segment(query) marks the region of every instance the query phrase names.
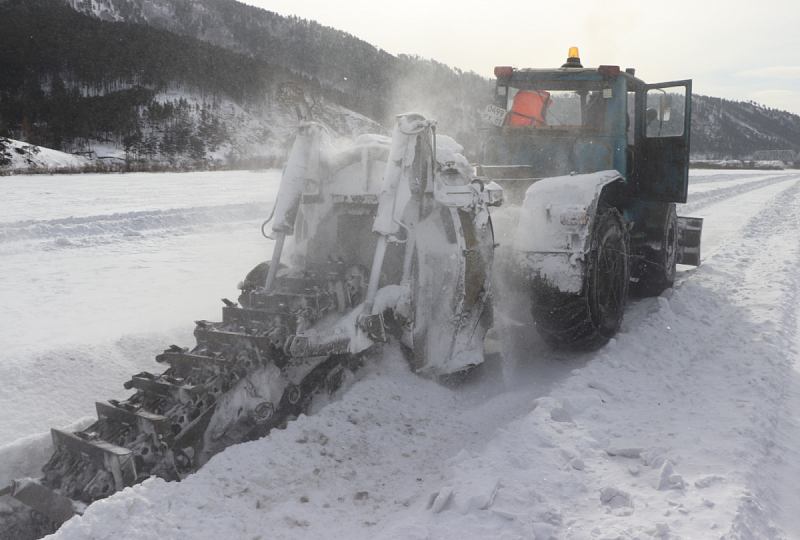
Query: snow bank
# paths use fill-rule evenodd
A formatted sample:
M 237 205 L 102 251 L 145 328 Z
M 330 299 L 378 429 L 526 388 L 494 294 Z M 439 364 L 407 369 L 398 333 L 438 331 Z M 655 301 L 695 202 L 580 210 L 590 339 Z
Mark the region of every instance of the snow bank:
M 26 170 L 32 170 L 52 172 L 63 170 L 79 169 L 91 165 L 92 161 L 87 158 L 21 142 L 16 140 L 0 137 L 0 173 L 13 172 L 22 172 Z

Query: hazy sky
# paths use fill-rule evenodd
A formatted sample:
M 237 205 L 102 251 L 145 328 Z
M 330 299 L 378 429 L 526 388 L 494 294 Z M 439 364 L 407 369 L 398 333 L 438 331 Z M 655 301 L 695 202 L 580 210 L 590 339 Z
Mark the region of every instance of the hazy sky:
M 575 0 L 567 1 L 519 0 L 508 2 L 489 2 L 485 0 L 248 0 L 244 2 L 285 16 L 296 15 L 351 34 L 390 53 L 417 55 L 492 78 L 494 65 L 522 67 L 558 67 L 564 62 L 570 46 L 578 46 L 584 67 L 608 64 L 636 68 L 636 74 L 648 83 L 693 78 L 694 93 L 743 101 L 753 100 L 766 106 L 800 114 L 800 0 L 662 0 Z

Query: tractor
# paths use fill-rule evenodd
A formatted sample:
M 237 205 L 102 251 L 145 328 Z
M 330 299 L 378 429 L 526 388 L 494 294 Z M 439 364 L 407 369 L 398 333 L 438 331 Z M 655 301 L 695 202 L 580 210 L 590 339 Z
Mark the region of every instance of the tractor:
M 479 173 L 501 186 L 512 211 L 493 214 L 497 239 L 501 246 L 497 255 L 501 275 L 512 283 L 511 290 L 526 290 L 536 329 L 551 346 L 569 349 L 593 349 L 603 345 L 619 331 L 629 293 L 638 296 L 657 296 L 674 285 L 677 265 L 699 265 L 702 218 L 678 217 L 675 204 L 687 201 L 692 80 L 648 84 L 637 78 L 633 69 L 622 70 L 617 66 L 582 67 L 577 48 L 571 48 L 566 63 L 555 69 L 517 69 L 509 66 L 495 67 L 496 80 L 494 102 L 486 107 L 483 119 L 490 124 L 483 142 Z

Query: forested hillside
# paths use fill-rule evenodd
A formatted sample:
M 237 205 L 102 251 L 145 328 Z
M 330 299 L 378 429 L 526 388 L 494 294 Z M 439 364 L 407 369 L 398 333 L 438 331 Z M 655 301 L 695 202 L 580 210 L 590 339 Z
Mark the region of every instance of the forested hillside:
M 692 155 L 698 158 L 717 159 L 746 159 L 751 157 L 756 150 L 787 150 L 800 151 L 800 116 L 763 106 L 753 102 L 740 102 L 698 95 L 694 95 L 693 99 L 691 143 Z
M 73 152 L 90 150 L 99 143 L 124 148 L 127 154 L 140 158 L 173 158 L 182 156 L 200 160 L 227 143 L 227 158 L 232 159 L 261 155 L 274 160 L 281 156 L 285 139 L 294 121 L 273 99 L 276 83 L 290 81 L 302 87 L 313 87 L 312 81 L 297 73 L 244 54 L 146 25 L 103 21 L 80 14 L 59 0 L 6 0 L 0 6 L 0 135 L 55 149 Z M 341 127 L 342 135 L 351 135 L 354 130 L 375 130 L 381 128 L 338 107 L 319 103 L 314 112 L 334 129 Z
M 232 0 L 63 0 L 79 11 L 103 19 L 142 23 L 182 35 L 191 36 L 274 64 L 310 79 L 308 90 L 391 127 L 395 115 L 407 111 L 406 104 L 424 114 L 434 115 L 447 132 L 456 136 L 461 132 L 474 131 L 477 112 L 485 107 L 487 93 L 491 92 L 491 81 L 472 73 L 465 73 L 436 62 L 403 55 L 396 57 L 347 33 L 293 16 L 287 17 Z M 375 24 L 390 23 L 388 19 Z
M 378 132 L 392 127 L 396 113 L 415 111 L 437 119 L 440 132 L 455 137 L 476 160 L 481 136 L 481 111 L 491 99 L 493 82 L 485 78 L 418 57 L 394 56 L 349 34 L 302 19 L 283 16 L 231 0 L 0 0 L 0 135 L 68 152 L 124 153 L 125 160 L 166 161 L 180 167 L 187 164 L 240 166 L 279 163 L 295 123 L 292 113 L 274 100 L 276 84 L 293 81 L 305 91 L 315 117 L 330 127 L 335 137 L 348 137 L 361 132 Z M 800 117 L 756 104 L 693 96 L 692 157 L 701 159 L 748 158 L 757 150 L 779 149 L 800 150 Z
M 480 124 L 477 117 L 485 106 L 492 88 L 491 82 L 472 73 L 465 73 L 432 61 L 403 56 L 395 57 L 353 36 L 311 21 L 280 15 L 231 0 L 65 0 L 77 10 L 100 18 L 144 23 L 180 34 L 187 35 L 279 64 L 307 76 L 318 93 L 389 126 L 395 113 L 416 110 L 436 117 L 444 129 L 469 148 L 475 148 L 478 142 Z M 739 102 L 696 95 L 693 104 L 692 151 L 695 156 L 720 159 L 727 157 L 745 159 L 758 150 L 779 149 L 800 150 L 800 116 L 762 106 L 752 102 Z

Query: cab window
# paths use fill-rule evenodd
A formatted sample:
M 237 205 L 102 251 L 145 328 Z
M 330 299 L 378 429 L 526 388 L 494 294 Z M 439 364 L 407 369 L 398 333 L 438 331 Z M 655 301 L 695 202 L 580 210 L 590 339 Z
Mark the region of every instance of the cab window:
M 646 99 L 645 122 L 645 133 L 647 138 L 658 138 L 683 136 L 685 128 L 684 115 L 686 99 L 685 94 L 685 87 L 670 87 L 666 88 L 652 88 L 648 90 Z

